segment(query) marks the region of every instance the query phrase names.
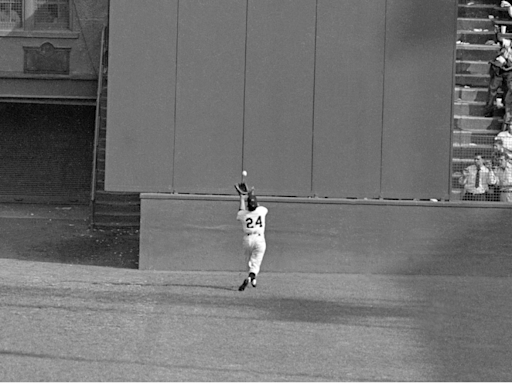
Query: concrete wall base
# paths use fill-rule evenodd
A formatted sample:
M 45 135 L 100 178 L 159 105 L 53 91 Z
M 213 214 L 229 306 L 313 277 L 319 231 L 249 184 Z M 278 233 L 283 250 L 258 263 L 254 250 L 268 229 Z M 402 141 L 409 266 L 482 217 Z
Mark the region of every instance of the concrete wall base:
M 369 200 L 303 199 L 260 197 L 260 203 L 269 209 L 266 232 L 267 250 L 261 272 L 367 273 L 392 274 L 447 274 L 488 275 L 512 276 L 512 266 L 509 256 L 512 245 L 511 226 L 512 206 L 495 203 L 389 201 Z M 174 195 L 170 194 L 141 194 L 140 269 L 182 271 L 246 271 L 246 265 L 242 251 L 242 231 L 240 223 L 235 219 L 238 208 L 237 196 Z

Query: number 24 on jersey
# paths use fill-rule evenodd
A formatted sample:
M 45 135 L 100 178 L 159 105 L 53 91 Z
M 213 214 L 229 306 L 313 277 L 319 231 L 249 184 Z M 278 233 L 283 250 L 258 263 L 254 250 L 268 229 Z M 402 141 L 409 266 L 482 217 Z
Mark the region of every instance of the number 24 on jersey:
M 257 226 L 262 227 L 263 227 L 261 216 L 258 216 L 257 220 L 253 223 L 253 218 L 246 218 L 246 226 L 251 229 Z

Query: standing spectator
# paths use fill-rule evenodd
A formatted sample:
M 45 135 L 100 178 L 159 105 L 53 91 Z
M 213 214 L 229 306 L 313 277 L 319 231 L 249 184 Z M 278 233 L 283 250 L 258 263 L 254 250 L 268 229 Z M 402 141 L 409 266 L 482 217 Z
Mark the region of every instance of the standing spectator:
M 510 17 L 512 17 L 512 6 L 510 2 L 506 1 L 501 1 L 500 6 L 501 8 L 505 8 L 507 11 Z
M 500 43 L 501 47 L 498 54 L 493 60 L 489 62 L 489 74 L 490 78 L 488 88 L 488 92 L 486 104 L 484 112 L 484 116 L 488 117 L 492 117 L 495 109 L 495 103 L 500 85 L 503 92 L 503 101 L 506 111 L 512 117 L 512 40 L 506 38 L 500 37 L 499 32 L 496 32 L 496 40 Z
M 505 124 L 506 130 L 505 130 L 501 132 L 496 136 L 496 140 L 501 140 L 502 142 L 503 148 L 507 150 L 512 151 L 512 123 L 507 123 L 509 124 Z
M 503 140 L 496 138 L 495 137 L 495 141 L 493 145 L 492 162 L 492 167 L 496 167 L 500 165 L 499 160 L 502 154 L 506 156 L 508 160 L 512 160 L 512 151 L 503 147 Z
M 512 165 L 505 154 L 502 154 L 499 158 L 500 165 L 494 168 L 494 172 L 496 177 L 496 183 L 499 188 L 500 194 L 500 201 L 505 202 L 512 203 Z
M 459 179 L 459 183 L 464 186 L 464 194 L 462 200 L 479 201 L 486 201 L 487 192 L 489 191 L 489 185 L 493 185 L 496 184 L 496 178 L 492 170 L 484 165 L 484 161 L 481 154 L 479 153 L 475 155 L 474 164 L 464 169 L 463 174 Z
M 506 98 L 508 94 L 508 87 L 509 83 L 507 81 L 509 73 L 506 71 L 510 68 L 512 68 L 512 51 L 511 46 L 512 41 L 508 39 L 498 39 L 502 46 L 498 54 L 493 61 L 489 61 L 489 78 L 488 91 L 484 114 L 485 117 L 490 117 L 494 116 L 495 104 L 500 86 L 503 93 L 503 101 L 506 107 Z
M 508 150 L 503 147 L 503 140 L 495 138 L 495 141 L 493 145 L 493 151 L 490 164 L 484 164 L 489 168 L 494 170 L 496 167 L 500 166 L 500 158 L 503 154 L 508 160 L 512 160 L 512 151 Z M 500 201 L 500 193 L 498 185 L 494 185 L 489 187 L 487 199 L 489 201 Z
M 505 59 L 502 69 L 503 84 L 502 86 L 504 94 L 505 115 L 504 120 L 505 129 L 510 129 L 510 125 L 512 124 L 512 40 L 503 38 L 502 41 L 503 49 L 500 58 Z M 507 147 L 507 143 L 506 145 L 504 141 L 504 146 Z M 512 148 L 512 142 L 511 145 Z

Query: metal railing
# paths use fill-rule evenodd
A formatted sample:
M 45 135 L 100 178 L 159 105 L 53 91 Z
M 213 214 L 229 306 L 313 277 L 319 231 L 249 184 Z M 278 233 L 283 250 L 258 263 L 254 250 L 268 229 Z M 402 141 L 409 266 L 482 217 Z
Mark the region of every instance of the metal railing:
M 97 181 L 98 150 L 101 124 L 101 105 L 104 83 L 104 79 L 106 74 L 108 59 L 108 26 L 105 26 L 102 31 L 101 37 L 100 58 L 100 63 L 99 67 L 97 93 L 96 106 L 95 125 L 93 151 L 93 159 L 91 187 L 91 217 L 93 217 L 94 209 L 94 202 L 96 197 Z

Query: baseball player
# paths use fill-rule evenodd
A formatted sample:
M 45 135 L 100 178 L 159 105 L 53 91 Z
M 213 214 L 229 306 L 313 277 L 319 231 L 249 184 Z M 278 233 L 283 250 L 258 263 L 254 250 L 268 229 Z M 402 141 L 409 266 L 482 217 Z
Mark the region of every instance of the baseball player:
M 266 250 L 265 231 L 265 219 L 268 212 L 267 208 L 259 205 L 253 190 L 249 191 L 244 182 L 234 186 L 240 194 L 240 206 L 237 215 L 237 220 L 241 222 L 244 234 L 243 243 L 244 254 L 248 260 L 249 275 L 243 282 L 238 291 L 244 291 L 250 282 L 253 287 L 256 287 L 257 281 L 257 277 Z

